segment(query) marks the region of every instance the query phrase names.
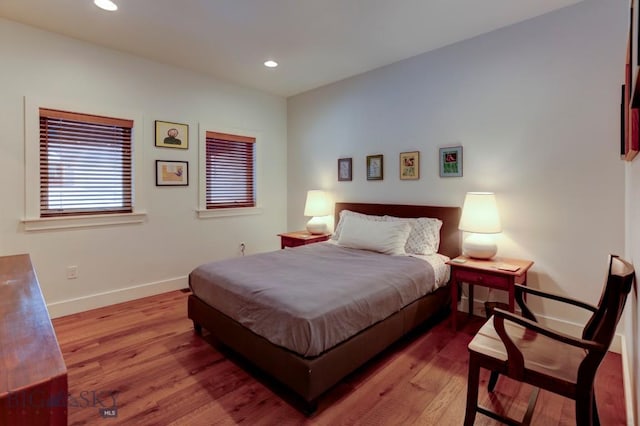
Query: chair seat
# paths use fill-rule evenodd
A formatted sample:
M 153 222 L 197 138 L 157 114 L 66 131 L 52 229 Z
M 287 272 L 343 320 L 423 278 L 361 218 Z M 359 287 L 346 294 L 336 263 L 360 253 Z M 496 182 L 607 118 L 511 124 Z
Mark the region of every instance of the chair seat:
M 577 382 L 578 367 L 588 353 L 583 349 L 565 344 L 513 323 L 505 320 L 505 329 L 518 348 L 523 352 L 525 369 L 573 384 Z M 505 347 L 494 328 L 492 316 L 478 332 L 468 346 L 469 350 L 477 353 L 503 361 L 507 362 L 507 352 Z

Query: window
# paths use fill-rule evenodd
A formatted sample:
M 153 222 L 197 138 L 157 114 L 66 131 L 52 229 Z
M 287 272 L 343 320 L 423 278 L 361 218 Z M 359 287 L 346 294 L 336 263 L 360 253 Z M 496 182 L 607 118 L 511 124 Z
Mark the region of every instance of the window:
M 251 137 L 206 131 L 206 154 L 205 174 L 206 209 L 220 209 L 250 207 L 256 207 L 255 184 L 255 138 Z
M 132 197 L 132 136 L 133 120 L 129 120 L 40 108 L 39 112 L 40 130 L 40 148 L 39 152 L 40 176 L 40 218 L 50 217 L 118 213 L 129 213 L 133 212 Z

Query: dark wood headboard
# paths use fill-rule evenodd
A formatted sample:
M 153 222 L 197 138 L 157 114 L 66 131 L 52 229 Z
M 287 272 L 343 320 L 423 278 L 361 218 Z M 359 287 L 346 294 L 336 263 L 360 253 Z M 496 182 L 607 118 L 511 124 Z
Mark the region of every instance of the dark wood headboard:
M 451 258 L 456 257 L 461 254 L 461 234 L 458 228 L 461 212 L 461 207 L 424 206 L 412 205 L 384 204 L 354 203 L 338 202 L 335 205 L 335 224 L 337 225 L 341 210 L 347 210 L 372 215 L 387 215 L 406 218 L 428 217 L 433 218 L 437 218 L 443 221 L 443 225 L 441 229 L 441 235 L 439 253 L 443 254 Z

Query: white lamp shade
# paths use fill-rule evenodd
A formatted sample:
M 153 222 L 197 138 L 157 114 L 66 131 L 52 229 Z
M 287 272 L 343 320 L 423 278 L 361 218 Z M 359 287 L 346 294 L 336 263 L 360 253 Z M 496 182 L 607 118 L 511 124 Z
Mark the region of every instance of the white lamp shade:
M 461 218 L 459 224 L 459 229 L 463 231 L 475 233 L 486 233 L 484 234 L 498 233 L 502 231 L 501 224 L 496 201 L 495 194 L 490 192 L 468 192 L 465 197 Z
M 94 4 L 100 8 L 107 11 L 115 11 L 119 8 L 118 7 L 115 3 L 110 0 L 94 0 Z
M 332 207 L 330 203 L 329 198 L 325 192 L 321 190 L 309 190 L 307 194 L 306 202 L 304 212 L 304 216 L 326 216 L 332 214 Z

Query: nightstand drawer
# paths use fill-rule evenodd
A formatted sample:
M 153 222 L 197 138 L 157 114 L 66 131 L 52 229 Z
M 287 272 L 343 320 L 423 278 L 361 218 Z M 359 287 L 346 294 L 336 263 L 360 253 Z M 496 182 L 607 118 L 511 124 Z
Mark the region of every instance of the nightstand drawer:
M 306 240 L 303 240 L 295 238 L 285 237 L 281 237 L 281 242 L 282 246 L 287 247 L 296 247 L 306 245 L 310 243 Z
M 464 282 L 486 286 L 501 289 L 508 289 L 510 285 L 510 281 L 509 278 L 503 275 L 494 275 L 484 272 L 479 272 L 461 269 L 456 268 L 454 272 L 456 280 Z

